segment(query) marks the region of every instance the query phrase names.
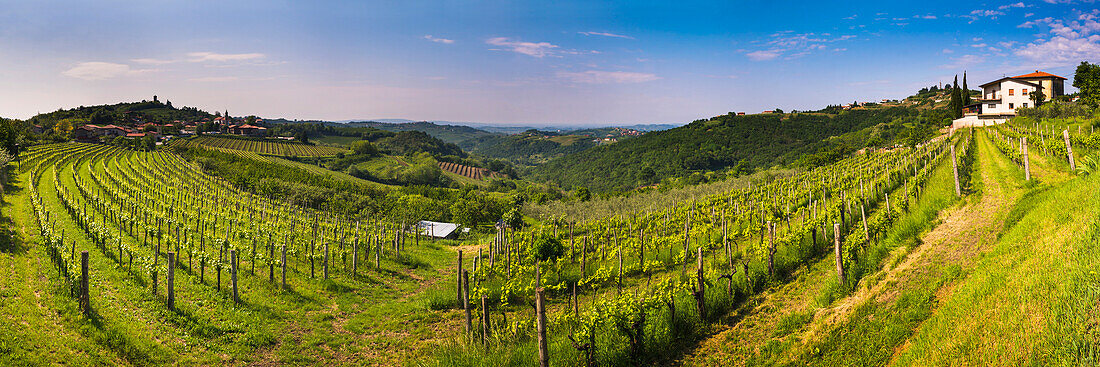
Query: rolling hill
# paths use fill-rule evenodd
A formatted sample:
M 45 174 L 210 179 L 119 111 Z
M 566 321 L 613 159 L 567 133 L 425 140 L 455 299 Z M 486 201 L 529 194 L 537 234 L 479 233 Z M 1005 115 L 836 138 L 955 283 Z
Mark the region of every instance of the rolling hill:
M 732 169 L 738 173 L 753 169 L 803 162 L 814 164 L 827 163 L 865 146 L 883 146 L 920 140 L 942 126 L 944 116 L 940 110 L 920 110 L 909 107 L 881 107 L 838 112 L 834 114 L 820 113 L 764 114 L 738 116 L 731 114 L 693 122 L 681 127 L 647 134 L 615 144 L 595 147 L 552 160 L 534 169 L 532 179 L 556 183 L 567 189 L 584 186 L 597 191 L 625 190 L 660 182 L 665 179 L 683 177 L 710 171 Z

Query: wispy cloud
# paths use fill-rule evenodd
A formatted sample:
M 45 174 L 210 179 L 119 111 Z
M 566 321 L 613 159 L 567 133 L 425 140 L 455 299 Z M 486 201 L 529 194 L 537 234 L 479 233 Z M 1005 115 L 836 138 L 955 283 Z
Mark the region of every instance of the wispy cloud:
M 139 64 L 158 65 L 167 64 L 175 62 L 174 60 L 168 60 L 152 58 L 139 58 L 135 59 L 132 59 L 129 61 Z
M 138 75 L 158 71 L 154 69 L 134 69 L 125 64 L 105 62 L 84 62 L 76 65 L 71 68 L 64 71 L 60 74 L 79 79 L 92 81 L 109 79 L 126 76 Z
M 916 15 L 912 18 L 923 19 L 932 20 L 937 19 L 937 16 L 933 15 Z
M 227 54 L 208 52 L 193 52 L 186 54 L 189 58 L 188 61 L 193 62 L 220 62 L 241 61 L 245 61 L 261 59 L 265 57 L 265 55 L 261 53 L 249 53 Z
M 566 79 L 575 83 L 594 84 L 615 84 L 638 83 L 652 81 L 660 79 L 657 75 L 650 73 L 645 73 L 622 71 L 609 71 L 589 70 L 581 72 L 557 72 L 558 77 Z
M 946 48 L 941 51 L 944 54 L 950 54 L 954 52 L 953 50 Z
M 555 57 L 559 57 L 564 54 L 568 54 L 573 55 L 587 53 L 599 53 L 595 51 L 581 51 L 568 49 L 564 49 L 557 45 L 552 44 L 548 42 L 529 42 L 514 40 L 507 37 L 497 37 L 486 40 L 487 44 L 500 47 L 501 48 L 493 48 L 490 50 L 513 52 L 539 58 L 550 56 Z
M 847 48 L 832 47 L 828 44 L 857 38 L 855 35 L 845 35 L 835 36 L 829 33 L 816 34 L 812 33 L 795 34 L 789 31 L 783 31 L 771 35 L 772 39 L 765 44 L 765 49 L 759 50 L 742 50 L 750 60 L 759 61 L 772 60 L 781 57 L 792 59 L 807 55 L 814 51 L 823 50 L 843 51 Z
M 747 53 L 746 52 L 746 56 L 750 59 L 756 61 L 762 61 L 771 60 L 776 58 L 780 55 L 782 51 L 778 50 L 760 50 Z
M 631 39 L 636 39 L 630 36 L 605 32 L 595 32 L 589 31 L 587 32 L 577 32 L 580 34 L 587 36 L 600 36 L 616 38 Z
M 1000 10 L 1004 10 L 1012 8 L 1024 8 L 1026 5 L 1022 2 L 1016 2 L 1018 3 L 1009 4 L 998 6 L 999 11 Z
M 423 38 L 430 41 L 438 43 L 447 44 L 453 44 L 456 42 L 452 39 L 449 39 L 445 38 L 435 37 L 431 35 L 425 35 Z

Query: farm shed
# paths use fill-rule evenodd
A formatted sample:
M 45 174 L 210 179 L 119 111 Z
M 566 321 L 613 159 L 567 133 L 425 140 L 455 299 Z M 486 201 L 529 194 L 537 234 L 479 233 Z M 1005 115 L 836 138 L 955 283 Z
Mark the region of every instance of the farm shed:
M 429 221 L 421 221 L 417 223 L 417 233 L 436 238 L 449 238 L 458 234 L 459 225 L 454 223 L 437 222 Z

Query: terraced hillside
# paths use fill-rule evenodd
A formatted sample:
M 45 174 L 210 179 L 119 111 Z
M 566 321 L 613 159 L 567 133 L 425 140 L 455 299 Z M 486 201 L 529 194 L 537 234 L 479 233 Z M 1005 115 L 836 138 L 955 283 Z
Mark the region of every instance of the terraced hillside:
M 483 168 L 469 166 L 448 162 L 439 162 L 440 168 L 445 171 L 476 180 L 490 179 L 491 178 L 500 177 L 500 175 Z
M 341 152 L 346 152 L 346 149 L 337 147 L 323 146 L 263 140 L 258 140 L 238 138 L 228 138 L 208 136 L 202 136 L 191 139 L 193 142 L 214 148 L 228 149 L 268 155 L 291 157 L 316 157 L 333 156 Z

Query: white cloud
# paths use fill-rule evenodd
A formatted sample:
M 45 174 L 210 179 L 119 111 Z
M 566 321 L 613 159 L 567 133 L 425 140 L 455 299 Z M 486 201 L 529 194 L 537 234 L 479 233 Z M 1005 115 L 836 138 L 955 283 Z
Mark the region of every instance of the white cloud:
M 132 69 L 129 65 L 116 63 L 102 62 L 84 62 L 78 64 L 71 68 L 62 72 L 63 75 L 79 79 L 92 81 L 97 80 L 102 80 L 125 76 L 137 75 L 157 71 L 154 69 Z
M 431 35 L 426 35 L 422 38 L 429 40 L 433 42 L 447 44 L 453 44 L 456 42 L 452 39 L 449 39 L 437 37 L 435 37 Z
M 204 77 L 188 79 L 189 81 L 202 82 L 226 82 L 239 80 L 239 78 L 234 76 L 224 76 L 222 77 Z
M 623 35 L 606 32 L 577 32 L 580 34 L 588 36 L 600 36 L 616 38 L 634 39 L 634 37 Z
M 1027 22 L 1017 26 L 1022 28 L 1045 27 L 1052 36 L 1048 39 L 1040 38 L 1014 51 L 1016 55 L 1029 59 L 1033 63 L 1043 67 L 1070 66 L 1084 60 L 1094 60 L 1100 58 L 1100 10 L 1095 9 L 1090 12 L 1081 12 L 1075 17 L 1063 20 L 1057 20 L 1049 17 Z
M 265 55 L 261 53 L 249 53 L 229 54 L 225 54 L 209 52 L 192 52 L 187 54 L 190 59 L 187 61 L 194 62 L 219 62 L 240 61 L 244 61 L 260 59 L 265 57 Z
M 1061 36 L 1056 36 L 1047 41 L 1040 40 L 1026 45 L 1015 51 L 1016 54 L 1048 67 L 1055 66 L 1069 66 L 1085 60 L 1093 60 L 1100 59 L 1100 35 L 1092 35 L 1085 38 L 1069 38 Z
M 176 61 L 171 60 L 167 60 L 151 58 L 139 58 L 135 59 L 132 59 L 129 61 L 140 64 L 157 65 L 168 64 Z
M 652 81 L 660 79 L 656 74 L 621 71 L 607 71 L 590 70 L 582 72 L 558 72 L 558 76 L 576 83 L 595 84 L 614 84 L 637 83 Z
M 977 44 L 972 44 L 971 47 L 980 48 L 982 48 L 988 46 L 986 43 L 979 43 Z
M 750 59 L 756 61 L 762 61 L 771 60 L 776 58 L 780 55 L 781 51 L 777 50 L 761 50 L 747 53 L 746 56 Z
M 997 8 L 1000 10 L 1005 10 L 1011 8 L 1024 8 L 1025 4 L 1021 2 L 1017 2 L 1017 3 L 1002 5 Z
M 972 38 L 972 41 L 979 42 L 977 41 L 981 41 L 984 39 L 981 37 L 976 37 Z
M 925 19 L 932 20 L 937 19 L 937 16 L 933 15 L 922 15 L 924 16 L 919 15 L 915 15 L 913 18 L 921 19 Z
M 952 59 L 953 62 L 949 64 L 941 65 L 941 68 L 948 69 L 961 69 L 978 64 L 984 61 L 984 57 L 977 55 L 972 55 L 968 54 Z
M 534 57 L 541 58 L 547 56 L 555 56 L 560 50 L 559 46 L 546 42 L 530 42 L 516 41 L 506 37 L 496 37 L 486 41 L 487 44 L 504 48 L 500 49 L 494 49 L 492 50 L 509 51 L 514 52 Z
M 941 52 L 944 54 L 950 54 L 954 52 L 953 50 L 944 48 Z
M 853 15 L 848 17 L 842 18 L 848 20 L 853 20 L 857 18 L 857 15 Z
M 856 35 L 845 35 L 835 36 L 829 33 L 823 33 L 819 34 L 811 33 L 795 34 L 790 31 L 781 31 L 771 35 L 772 40 L 766 42 L 767 48 L 762 50 L 748 51 L 743 50 L 748 58 L 755 61 L 771 60 L 782 56 L 786 59 L 798 58 L 809 54 L 814 50 L 824 50 L 845 51 L 845 48 L 827 46 L 832 43 L 844 41 L 856 38 Z

